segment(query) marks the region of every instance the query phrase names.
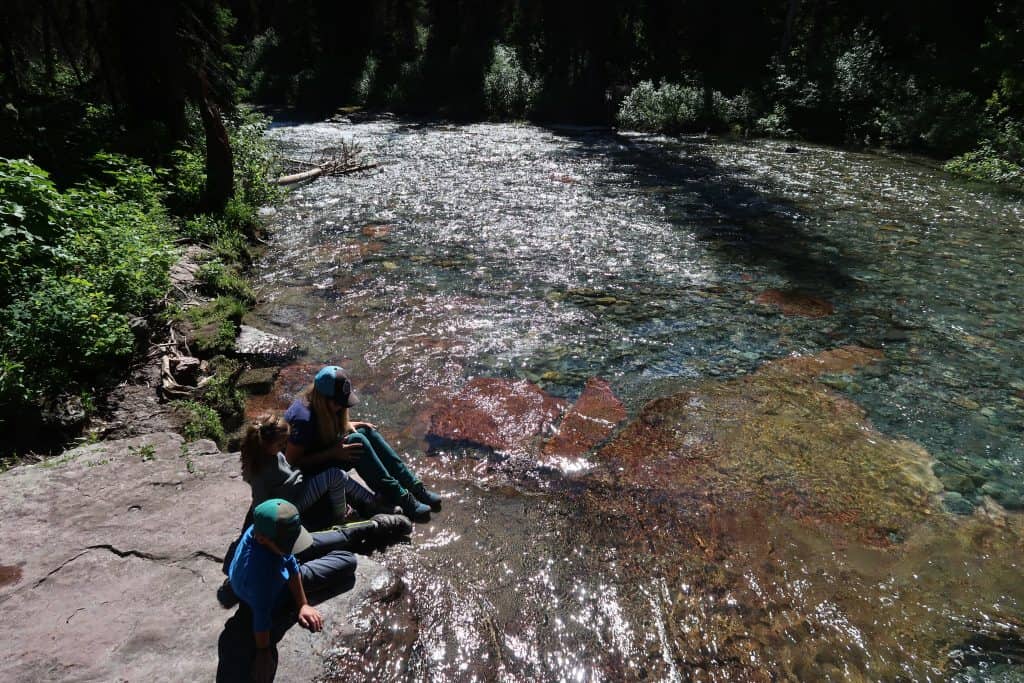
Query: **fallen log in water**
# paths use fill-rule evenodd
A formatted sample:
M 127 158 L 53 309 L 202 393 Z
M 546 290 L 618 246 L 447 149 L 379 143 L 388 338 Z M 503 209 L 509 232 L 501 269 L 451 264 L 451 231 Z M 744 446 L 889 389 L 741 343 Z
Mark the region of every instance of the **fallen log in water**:
M 343 166 L 339 165 L 326 164 L 322 166 L 315 166 L 305 171 L 279 177 L 273 183 L 277 185 L 288 185 L 314 179 L 322 175 L 344 175 L 374 168 L 379 164 L 372 163 L 366 164 Z

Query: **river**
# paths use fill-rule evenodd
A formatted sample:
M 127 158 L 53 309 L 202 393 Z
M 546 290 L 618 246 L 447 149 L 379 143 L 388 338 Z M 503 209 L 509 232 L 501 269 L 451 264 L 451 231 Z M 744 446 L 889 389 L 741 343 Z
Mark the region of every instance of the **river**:
M 268 221 L 271 243 L 258 269 L 259 304 L 251 322 L 304 344 L 293 378 L 324 362 L 344 364 L 364 398 L 356 417 L 376 422 L 446 499 L 445 509 L 404 544 L 380 553 L 396 579 L 387 596 L 360 616 L 369 635 L 339 643 L 329 669 L 338 680 L 1024 680 L 1024 592 L 1020 580 L 1020 509 L 1024 508 L 1024 280 L 1021 276 L 1024 206 L 1018 196 L 961 182 L 918 160 L 775 142 L 668 138 L 571 127 L 422 123 L 386 118 L 359 122 L 275 125 L 269 134 L 286 158 L 308 159 L 345 141 L 356 141 L 377 169 L 299 186 Z M 590 453 L 542 459 L 543 433 L 508 453 L 426 439 L 432 418 L 476 377 L 523 382 L 571 405 L 595 376 L 605 380 L 632 420 Z M 840 348 L 864 360 L 828 365 L 811 376 L 777 373 L 792 356 L 822 358 Z M 675 439 L 697 450 L 646 453 Z M 898 491 L 920 485 L 921 495 L 897 505 Z M 932 466 L 912 476 L 917 459 Z

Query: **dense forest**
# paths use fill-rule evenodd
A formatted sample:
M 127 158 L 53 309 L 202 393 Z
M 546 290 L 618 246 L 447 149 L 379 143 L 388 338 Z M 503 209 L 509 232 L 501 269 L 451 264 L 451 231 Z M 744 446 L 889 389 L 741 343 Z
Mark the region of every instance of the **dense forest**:
M 510 119 L 607 124 L 648 131 L 798 138 L 844 145 L 906 149 L 941 158 L 953 172 L 1019 187 L 1024 181 L 1024 5 L 1006 0 L 959 2 L 842 3 L 835 0 L 702 2 L 653 0 L 587 2 L 408 0 L 355 3 L 301 0 L 188 0 L 143 4 L 128 0 L 6 0 L 0 9 L 0 341 L 0 421 L 42 416 L 53 396 L 78 396 L 87 414 L 97 389 L 123 376 L 126 361 L 146 341 L 154 316 L 186 315 L 167 303 L 168 269 L 185 243 L 203 244 L 211 255 L 202 272 L 229 341 L 250 295 L 241 276 L 257 229 L 256 208 L 274 196 L 262 133 L 268 122 L 249 105 L 267 105 L 318 118 L 345 106 L 459 120 Z

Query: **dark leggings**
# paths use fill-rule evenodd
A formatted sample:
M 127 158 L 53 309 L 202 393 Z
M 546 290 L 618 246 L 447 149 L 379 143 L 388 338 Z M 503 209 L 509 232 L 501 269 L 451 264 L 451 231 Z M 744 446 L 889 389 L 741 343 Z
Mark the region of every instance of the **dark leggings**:
M 397 503 L 406 493 L 408 489 L 420 486 L 420 481 L 378 431 L 361 426 L 355 433 L 348 435 L 345 439 L 346 443 L 361 443 L 364 449 L 355 469 L 368 486 L 391 503 Z

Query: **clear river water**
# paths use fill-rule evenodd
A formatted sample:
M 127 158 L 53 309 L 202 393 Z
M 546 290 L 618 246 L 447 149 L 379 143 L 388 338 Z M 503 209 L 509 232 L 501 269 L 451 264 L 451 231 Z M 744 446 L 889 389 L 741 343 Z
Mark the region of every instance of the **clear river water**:
M 260 298 L 252 323 L 302 343 L 301 364 L 341 363 L 364 395 L 356 417 L 375 422 L 446 499 L 445 509 L 404 544 L 380 553 L 400 588 L 359 617 L 374 636 L 338 645 L 328 674 L 340 680 L 1024 680 L 1023 597 L 1017 536 L 985 546 L 962 530 L 996 501 L 1001 535 L 1016 527 L 1024 499 L 1024 204 L 1020 197 L 960 181 L 920 161 L 801 144 L 793 154 L 784 142 L 669 138 L 581 128 L 499 124 L 448 125 L 385 119 L 276 125 L 269 132 L 284 158 L 310 159 L 346 140 L 357 142 L 377 169 L 297 186 L 267 221 L 271 238 L 256 279 Z M 459 447 L 430 448 L 424 437 L 430 413 L 473 377 L 524 379 L 572 403 L 592 376 L 604 378 L 634 419 L 648 402 L 702 383 L 727 383 L 752 374 L 769 361 L 850 346 L 878 350 L 882 359 L 866 367 L 824 374 L 819 381 L 866 412 L 864 422 L 886 438 L 912 441 L 928 452 L 942 489 L 935 501 L 944 528 L 919 535 L 927 541 L 882 547 L 827 544 L 818 532 L 788 521 L 769 524 L 774 550 L 718 555 L 701 565 L 704 579 L 689 579 L 678 549 L 633 542 L 646 531 L 641 518 L 631 534 L 600 523 L 593 496 L 609 494 L 588 478 L 598 463 L 592 454 L 543 467 L 511 466 L 500 454 Z M 826 311 L 791 315 L 759 299 L 766 291 L 792 294 Z M 776 586 L 756 586 L 768 574 Z

